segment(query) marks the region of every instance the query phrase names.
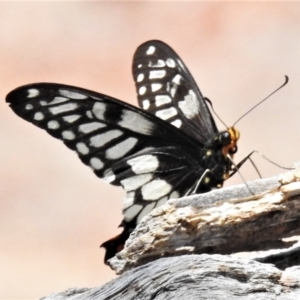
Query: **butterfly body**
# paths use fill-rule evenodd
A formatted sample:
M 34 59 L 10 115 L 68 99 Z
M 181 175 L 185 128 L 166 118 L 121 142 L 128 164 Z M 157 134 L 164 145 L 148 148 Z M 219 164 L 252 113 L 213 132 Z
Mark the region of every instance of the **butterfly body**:
M 237 149 L 236 144 L 240 135 L 234 127 L 219 133 L 205 100 L 190 73 L 176 53 L 167 45 L 159 41 L 149 41 L 139 47 L 134 56 L 132 69 L 137 91 L 139 104 L 143 110 L 103 94 L 72 86 L 52 83 L 38 83 L 19 87 L 8 94 L 6 100 L 16 114 L 22 118 L 47 131 L 50 135 L 63 141 L 66 146 L 77 153 L 82 162 L 93 169 L 96 175 L 111 184 L 123 187 L 126 192 L 123 211 L 124 219 L 120 226 L 124 228 L 121 234 L 102 244 L 106 249 L 105 262 L 122 248 L 129 235 L 142 218 L 155 208 L 163 204 L 169 199 L 197 193 L 203 193 L 222 186 L 224 181 L 234 173 L 232 158 Z

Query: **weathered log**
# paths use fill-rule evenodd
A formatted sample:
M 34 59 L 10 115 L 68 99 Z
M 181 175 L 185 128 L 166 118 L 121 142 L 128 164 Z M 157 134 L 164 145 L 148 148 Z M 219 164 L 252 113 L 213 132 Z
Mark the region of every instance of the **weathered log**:
M 214 254 L 230 254 L 239 252 L 267 250 L 277 248 L 288 248 L 296 242 L 284 242 L 283 239 L 300 234 L 300 169 L 297 168 L 282 175 L 272 178 L 259 180 L 249 183 L 213 191 L 209 193 L 171 200 L 165 205 L 146 216 L 131 235 L 122 251 L 109 261 L 112 268 L 119 274 L 132 268 L 163 257 L 168 257 L 186 254 L 199 254 L 203 253 Z
M 289 300 L 293 300 L 300 299 L 300 268 L 292 268 L 285 271 L 281 271 L 269 264 L 263 264 L 252 260 L 235 258 L 227 256 L 201 254 L 203 255 L 187 255 L 175 257 L 163 258 L 126 272 L 119 277 L 101 287 L 80 290 L 72 289 L 62 293 L 49 295 L 42 300 L 164 300 L 175 300 L 179 299 L 192 300 L 198 299 L 207 300 L 222 300 L 226 299 L 235 300 L 264 300 L 268 299 Z
M 300 267 L 296 267 L 300 261 L 300 245 L 295 241 L 287 240 L 290 236 L 300 235 L 300 169 L 299 164 L 295 169 L 282 175 L 249 183 L 213 191 L 209 193 L 171 200 L 145 217 L 131 235 L 122 251 L 109 261 L 111 267 L 121 276 L 103 286 L 90 289 L 72 289 L 62 293 L 48 296 L 43 300 L 144 299 L 198 299 L 300 299 Z M 236 257 L 246 251 L 251 259 Z M 275 252 L 256 252 L 275 248 L 280 249 Z M 275 266 L 265 263 L 271 261 Z

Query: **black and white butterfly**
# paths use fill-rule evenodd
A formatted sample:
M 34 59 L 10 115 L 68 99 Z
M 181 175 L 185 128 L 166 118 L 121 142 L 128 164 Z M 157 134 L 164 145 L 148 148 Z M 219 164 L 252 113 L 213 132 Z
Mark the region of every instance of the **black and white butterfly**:
M 83 163 L 91 167 L 96 175 L 113 185 L 122 186 L 127 193 L 124 202 L 124 218 L 121 225 L 124 229 L 120 235 L 102 244 L 106 249 L 105 262 L 121 250 L 130 233 L 141 219 L 153 209 L 163 204 L 169 199 L 209 191 L 213 188 L 220 188 L 225 180 L 237 171 L 237 166 L 232 163 L 233 155 L 237 150 L 236 144 L 240 133 L 233 127 L 219 133 L 207 104 L 190 73 L 178 55 L 167 44 L 153 39 L 141 45 L 135 52 L 132 69 L 137 91 L 139 104 L 143 110 L 108 96 L 81 88 L 66 85 L 49 83 L 39 83 L 22 86 L 9 93 L 6 99 L 13 111 L 22 118 L 45 130 L 54 137 L 62 140 L 66 146 L 75 151 Z

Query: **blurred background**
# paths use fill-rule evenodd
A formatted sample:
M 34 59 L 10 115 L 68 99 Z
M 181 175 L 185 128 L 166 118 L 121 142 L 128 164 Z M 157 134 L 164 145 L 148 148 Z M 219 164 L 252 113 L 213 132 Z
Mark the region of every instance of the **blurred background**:
M 122 218 L 121 212 L 123 191 L 100 180 L 64 145 L 41 130 L 17 117 L 4 101 L 8 92 L 21 85 L 36 82 L 55 82 L 79 86 L 106 94 L 136 105 L 136 95 L 131 74 L 131 62 L 134 51 L 142 43 L 151 39 L 159 39 L 171 45 L 182 58 L 194 76 L 203 94 L 211 99 L 217 112 L 228 126 L 232 125 L 242 114 L 282 84 L 286 74 L 291 78 L 289 84 L 244 118 L 237 126 L 241 133 L 236 163 L 254 149 L 259 150 L 271 159 L 287 167 L 300 160 L 299 146 L 300 138 L 300 3 L 215 2 L 104 2 L 40 3 L 36 2 L 18 3 L 1 2 L 0 7 L 0 205 L 0 299 L 34 299 L 72 287 L 90 287 L 102 285 L 116 276 L 103 262 L 104 250 L 98 248 L 102 242 L 119 233 L 118 226 Z M 284 172 L 257 156 L 253 158 L 264 176 L 272 176 Z M 249 163 L 240 170 L 247 181 L 256 179 L 257 175 Z M 240 175 L 235 175 L 226 185 L 241 183 Z

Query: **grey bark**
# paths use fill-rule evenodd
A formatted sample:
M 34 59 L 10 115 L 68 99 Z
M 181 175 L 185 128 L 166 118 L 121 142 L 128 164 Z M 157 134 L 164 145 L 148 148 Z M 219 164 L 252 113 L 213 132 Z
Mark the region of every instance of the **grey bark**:
M 153 211 L 143 219 L 127 241 L 124 249 L 109 261 L 111 267 L 121 276 L 101 287 L 90 289 L 71 290 L 44 298 L 48 300 L 109 299 L 181 299 L 248 299 L 300 299 L 300 267 L 296 267 L 300 260 L 300 245 L 288 238 L 300 234 L 300 169 L 298 165 L 294 170 L 282 175 L 245 184 L 213 191 L 209 193 L 171 200 L 165 205 Z
M 258 180 L 254 182 L 231 187 L 213 191 L 209 193 L 171 200 L 165 205 L 152 212 L 142 220 L 128 240 L 124 249 L 109 261 L 112 268 L 119 274 L 132 268 L 163 257 L 168 257 L 186 254 L 199 254 L 203 253 L 216 254 L 229 254 L 241 252 L 258 251 L 274 249 L 285 249 L 287 255 L 292 253 L 288 248 L 294 245 L 296 241 L 285 241 L 292 236 L 300 235 L 300 176 L 300 169 L 298 168 L 287 173 L 273 178 Z M 276 261 L 287 259 L 285 263 L 278 262 L 278 267 L 289 267 L 288 258 L 273 257 L 269 262 L 276 263 Z M 262 260 L 260 253 L 258 257 Z M 294 253 L 297 248 L 293 248 Z
M 227 256 L 201 254 L 203 255 L 187 255 L 169 258 L 163 258 L 126 272 L 116 279 L 101 287 L 83 290 L 70 290 L 63 293 L 50 295 L 42 300 L 118 300 L 122 299 L 127 300 L 172 300 L 176 299 L 195 300 L 217 300 L 225 299 L 236 300 L 240 299 L 245 300 L 263 300 L 267 299 L 290 300 L 300 299 L 300 290 L 299 286 L 300 272 L 300 268 L 287 269 L 283 272 L 268 264 L 263 264 L 252 260 L 235 258 Z

